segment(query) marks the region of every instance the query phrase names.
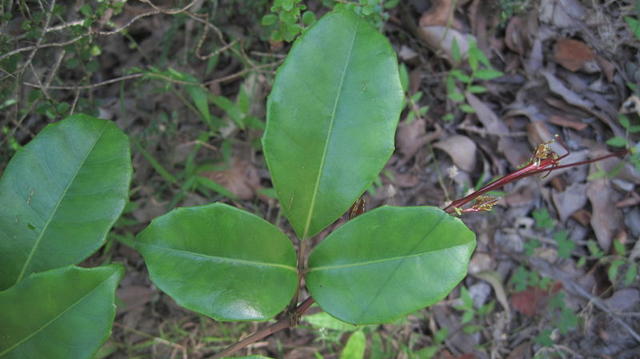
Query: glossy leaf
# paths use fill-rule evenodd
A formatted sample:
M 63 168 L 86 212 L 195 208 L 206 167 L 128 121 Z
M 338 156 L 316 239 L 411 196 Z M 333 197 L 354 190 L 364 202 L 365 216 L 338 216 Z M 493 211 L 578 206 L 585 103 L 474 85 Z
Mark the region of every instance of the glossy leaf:
M 143 255 L 154 283 L 184 307 L 219 320 L 266 320 L 280 312 L 293 297 L 297 284 L 296 256 L 290 240 L 276 227 L 256 216 L 224 204 L 213 204 L 204 206 L 177 209 L 156 219 L 138 236 L 137 247 Z
M 109 335 L 115 315 L 115 289 L 124 272 L 123 267 L 118 264 L 94 268 L 65 267 L 30 275 L 15 286 L 0 293 L 0 358 L 5 359 L 43 358 L 52 359 L 69 359 L 92 358 Z
M 263 140 L 265 156 L 283 210 L 299 237 L 305 238 L 316 234 L 344 213 L 375 179 L 394 149 L 394 133 L 402 106 L 403 97 L 395 55 L 387 40 L 364 20 L 348 11 L 337 11 L 325 16 L 314 25 L 297 41 L 279 70 L 268 101 L 267 125 Z
M 82 115 L 77 115 L 46 127 L 32 141 L 19 151 L 8 164 L 0 181 L 0 269 L 0 290 L 7 288 L 32 273 L 77 263 L 85 259 L 102 245 L 109 230 L 120 215 L 127 201 L 131 172 L 129 143 L 126 135 L 111 122 Z
M 475 245 L 475 235 L 458 219 L 434 207 L 382 207 L 366 213 L 347 223 L 335 231 L 316 247 L 309 258 L 309 271 L 306 277 L 307 287 L 316 301 L 325 311 L 339 319 L 353 324 L 368 324 L 388 322 L 436 302 L 446 296 L 466 275 L 468 262 Z
M 340 355 L 340 359 L 363 359 L 364 357 L 366 346 L 366 337 L 362 331 L 355 331 L 350 337 L 342 351 Z

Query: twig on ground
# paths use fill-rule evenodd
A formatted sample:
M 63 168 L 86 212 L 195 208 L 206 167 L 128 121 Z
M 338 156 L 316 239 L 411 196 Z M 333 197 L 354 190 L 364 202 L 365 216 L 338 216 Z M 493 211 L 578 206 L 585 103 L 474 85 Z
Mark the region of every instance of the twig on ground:
M 314 302 L 313 298 L 309 297 L 297 307 L 295 312 L 291 316 L 284 317 L 277 322 L 252 334 L 244 339 L 230 346 L 221 352 L 213 356 L 211 359 L 219 359 L 230 355 L 251 344 L 279 331 L 292 327 L 297 324 L 297 320 L 305 313 Z

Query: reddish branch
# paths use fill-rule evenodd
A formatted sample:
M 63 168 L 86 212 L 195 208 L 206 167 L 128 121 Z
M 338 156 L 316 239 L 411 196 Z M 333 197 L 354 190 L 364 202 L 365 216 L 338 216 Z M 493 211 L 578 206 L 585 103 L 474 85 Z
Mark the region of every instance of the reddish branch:
M 268 336 L 282 330 L 295 326 L 300 318 L 310 307 L 314 302 L 313 298 L 309 297 L 297 307 L 294 312 L 275 323 L 265 328 L 254 333 L 242 340 L 230 346 L 221 352 L 212 357 L 212 359 L 219 359 L 231 355 L 239 350 Z
M 511 182 L 527 177 L 544 172 L 549 173 L 555 170 L 593 163 L 609 158 L 616 157 L 624 157 L 629 151 L 625 150 L 618 151 L 589 160 L 582 161 L 561 165 L 558 162 L 569 155 L 568 149 L 561 157 L 549 148 L 550 141 L 538 146 L 537 150 L 530 162 L 523 167 L 492 182 L 478 190 L 460 199 L 454 201 L 444 208 L 444 211 L 451 214 L 457 214 L 490 210 L 498 200 L 484 195 L 487 193 L 496 190 Z M 474 200 L 476 202 L 470 207 L 463 210 L 463 207 Z M 566 151 L 566 147 L 560 142 L 561 146 L 562 144 Z

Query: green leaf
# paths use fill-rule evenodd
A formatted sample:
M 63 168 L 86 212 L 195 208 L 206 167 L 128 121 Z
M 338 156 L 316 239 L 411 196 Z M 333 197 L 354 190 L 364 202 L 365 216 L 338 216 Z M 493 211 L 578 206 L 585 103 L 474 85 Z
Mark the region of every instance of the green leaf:
M 467 104 L 462 104 L 460 107 L 461 110 L 466 113 L 475 113 L 475 109 L 469 105 Z
M 457 91 L 451 92 L 448 94 L 448 98 L 456 102 L 460 102 L 465 100 L 465 98 L 461 93 L 456 90 Z
M 317 328 L 337 330 L 342 332 L 351 331 L 357 330 L 359 327 L 339 320 L 331 316 L 325 312 L 322 312 L 310 315 L 306 315 L 303 317 L 304 321 L 310 323 L 313 327 Z
M 225 97 L 221 96 L 211 96 L 212 102 L 219 107 L 224 110 L 231 119 L 237 124 L 239 128 L 244 129 L 245 125 L 244 121 L 245 115 L 241 110 L 238 105 L 237 105 L 229 99 Z
M 256 216 L 224 204 L 215 203 L 209 205 L 176 209 L 156 219 L 138 236 L 136 246 L 143 255 L 153 282 L 183 307 L 220 320 L 266 320 L 280 312 L 292 298 L 297 285 L 296 255 L 290 240 L 276 227 Z
M 609 280 L 612 282 L 615 282 L 618 275 L 619 269 L 619 267 L 625 263 L 624 260 L 618 259 L 614 260 L 613 260 L 607 272 Z
M 5 289 L 32 273 L 78 263 L 88 257 L 104 243 L 107 233 L 121 213 L 127 201 L 131 172 L 131 165 L 129 143 L 126 135 L 111 122 L 82 115 L 75 115 L 57 123 L 49 125 L 38 134 L 35 139 L 17 152 L 6 168 L 0 182 L 0 290 Z
M 557 253 L 560 258 L 570 258 L 571 254 L 575 247 L 575 243 L 568 238 L 567 231 L 563 230 L 553 234 L 553 238 L 557 243 Z M 617 240 L 615 243 L 619 243 Z
M 277 75 L 268 102 L 266 131 L 263 140 L 265 156 L 283 210 L 299 237 L 306 238 L 319 232 L 342 215 L 369 186 L 383 167 L 394 149 L 394 134 L 402 107 L 403 97 L 395 54 L 388 41 L 364 20 L 347 10 L 332 12 L 318 21 L 296 42 Z
M 481 69 L 477 71 L 476 71 L 474 75 L 476 75 L 473 77 L 483 80 L 491 80 L 500 77 L 504 75 L 502 72 L 492 69 Z
M 450 71 L 450 75 L 457 79 L 458 80 L 465 83 L 469 82 L 471 79 L 468 75 L 464 74 L 461 70 L 457 69 L 455 69 Z
M 616 136 L 606 141 L 606 145 L 607 144 L 613 147 L 624 147 L 627 145 L 627 141 L 625 138 L 618 136 Z
M 0 293 L 0 356 L 4 359 L 40 358 L 57 359 L 92 358 L 109 335 L 115 314 L 115 289 L 124 272 L 122 265 L 111 265 L 90 269 L 75 267 L 65 267 L 30 275 L 15 286 Z
M 630 262 L 626 272 L 625 273 L 623 283 L 626 287 L 630 285 L 634 282 L 638 272 L 637 264 L 634 262 Z
M 314 12 L 310 11 L 305 11 L 302 16 L 302 21 L 305 26 L 309 26 L 316 22 L 316 16 Z
M 266 26 L 270 26 L 275 24 L 278 20 L 278 16 L 274 14 L 266 14 L 261 20 L 261 25 Z
M 401 63 L 399 66 L 399 75 L 401 86 L 404 92 L 408 92 L 409 82 L 409 76 L 408 71 L 406 65 L 405 65 Z
M 477 85 L 473 85 L 468 87 L 468 91 L 471 93 L 477 94 L 478 93 L 483 93 L 487 91 L 487 90 L 485 87 Z
M 630 126 L 630 122 L 627 116 L 623 115 L 619 115 L 619 121 L 622 126 L 626 129 L 628 130 L 631 125 Z
M 340 359 L 363 359 L 366 347 L 366 339 L 365 334 L 361 331 L 355 331 L 350 337 L 342 351 L 340 355 Z
M 214 129 L 216 128 L 213 124 L 213 118 L 210 113 L 208 105 L 208 94 L 202 87 L 194 85 L 186 85 L 184 90 L 186 90 L 201 116 L 203 120 L 207 124 Z M 197 80 L 190 76 L 190 79 Z
M 436 302 L 446 296 L 466 275 L 468 260 L 475 246 L 475 235 L 458 219 L 435 207 L 391 207 L 385 206 L 366 213 L 347 223 L 332 233 L 314 249 L 309 258 L 309 271 L 306 278 L 307 286 L 312 296 L 325 311 L 339 319 L 353 324 L 368 324 L 388 322 Z
M 453 62 L 457 64 L 461 61 L 461 54 L 458 42 L 457 41 L 455 36 L 454 35 L 452 41 L 451 54 Z
M 637 40 L 640 40 L 640 21 L 631 17 L 625 17 L 624 19 L 627 24 Z
M 238 198 L 233 193 L 223 186 L 206 177 L 200 176 L 195 176 L 196 183 L 201 186 L 216 192 L 228 198 L 234 199 Z

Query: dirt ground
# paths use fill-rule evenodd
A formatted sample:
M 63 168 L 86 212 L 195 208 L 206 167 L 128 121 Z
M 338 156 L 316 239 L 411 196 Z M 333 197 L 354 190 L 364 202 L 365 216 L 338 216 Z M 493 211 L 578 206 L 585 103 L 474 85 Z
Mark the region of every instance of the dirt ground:
M 85 1 L 78 0 L 50 19 L 50 29 L 40 44 L 55 44 L 16 61 L 28 69 L 15 76 L 8 52 L 33 44 L 21 26 L 28 15 L 17 6 L 4 25 L 1 53 L 0 169 L 4 167 L 17 146 L 26 144 L 42 127 L 71 113 L 84 112 L 113 120 L 131 137 L 134 169 L 130 204 L 112 232 L 108 244 L 83 264 L 90 266 L 116 261 L 125 264 L 127 271 L 118 291 L 118 312 L 112 335 L 99 354 L 100 358 L 207 358 L 267 323 L 220 323 L 182 308 L 152 284 L 141 256 L 119 239 L 131 239 L 153 219 L 175 207 L 222 201 L 255 213 L 291 232 L 277 205 L 260 144 L 265 118 L 265 102 L 276 71 L 292 44 L 268 39 L 272 29 L 260 23 L 269 10 L 271 1 L 127 1 L 119 11 L 106 11 L 91 25 L 92 35 L 74 41 L 77 30 L 63 25 L 82 20 Z M 380 11 L 379 25 L 394 47 L 407 81 L 407 103 L 397 131 L 396 151 L 365 197 L 367 210 L 383 205 L 430 205 L 439 207 L 531 161 L 539 145 L 560 138 L 549 146 L 560 155 L 571 152 L 560 164 L 584 161 L 636 144 L 640 112 L 640 6 L 633 1 L 559 0 L 408 0 Z M 472 258 L 467 278 L 443 301 L 394 323 L 365 327 L 366 358 L 516 359 L 521 358 L 640 358 L 640 288 L 637 268 L 640 255 L 639 159 L 629 156 L 558 170 L 518 180 L 499 190 L 497 204 L 491 211 L 463 214 L 461 218 L 477 234 L 478 246 Z M 287 358 L 338 358 L 355 328 L 341 326 L 314 308 L 298 327 L 275 334 L 244 349 L 240 354 Z M 194 104 L 184 82 L 199 81 L 215 98 L 208 124 Z M 319 19 L 332 1 L 304 1 Z M 470 70 L 479 50 L 489 62 L 478 61 L 485 74 Z M 197 180 L 201 176 L 224 188 L 220 191 Z M 242 129 L 236 124 L 238 117 L 250 125 Z

